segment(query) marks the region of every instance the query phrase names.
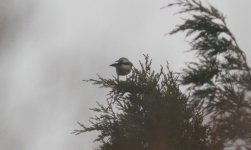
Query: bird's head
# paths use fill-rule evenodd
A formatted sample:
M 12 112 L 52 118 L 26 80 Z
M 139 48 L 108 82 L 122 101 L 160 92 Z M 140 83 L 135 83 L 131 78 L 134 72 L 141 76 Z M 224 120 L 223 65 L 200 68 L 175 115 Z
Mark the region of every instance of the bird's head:
M 130 65 L 132 68 L 133 64 L 127 59 L 128 58 L 122 57 L 121 58 L 114 62 L 117 62 L 112 64 L 109 66 L 116 67 L 117 67 L 123 64 L 126 65 Z
M 116 61 L 114 62 L 123 63 L 129 62 L 129 60 L 127 58 L 123 57 L 122 57 Z

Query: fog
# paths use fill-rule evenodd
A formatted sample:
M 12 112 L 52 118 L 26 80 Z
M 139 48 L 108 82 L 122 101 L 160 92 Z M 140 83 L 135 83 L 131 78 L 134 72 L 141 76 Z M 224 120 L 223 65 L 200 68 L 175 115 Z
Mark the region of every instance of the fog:
M 96 101 L 103 102 L 107 91 L 83 82 L 83 79 L 95 78 L 97 73 L 105 77 L 112 77 L 116 71 L 108 65 L 122 56 L 129 58 L 137 67 L 138 60 L 143 58 L 141 54 L 149 54 L 153 61 L 153 67 L 157 70 L 160 64 L 164 65 L 167 59 L 172 70 L 179 71 L 184 67 L 186 62 L 195 58 L 190 54 L 185 52 L 189 48 L 182 34 L 171 36 L 164 36 L 177 24 L 181 22 L 180 17 L 173 15 L 177 8 L 159 9 L 168 4 L 172 0 L 136 0 L 132 1 L 118 0 L 35 0 L 0 0 L 0 121 L 0 150 L 7 150 L 81 150 L 91 150 L 98 146 L 93 142 L 97 133 L 88 133 L 77 136 L 70 134 L 74 129 L 78 128 L 77 121 L 85 123 L 94 114 L 88 108 L 95 106 Z M 221 0 L 209 0 L 227 16 L 227 22 L 230 28 L 235 35 L 242 49 L 247 53 L 250 65 L 251 52 L 248 50 L 251 48 L 249 35 L 251 35 L 249 28 L 251 24 L 251 1 Z

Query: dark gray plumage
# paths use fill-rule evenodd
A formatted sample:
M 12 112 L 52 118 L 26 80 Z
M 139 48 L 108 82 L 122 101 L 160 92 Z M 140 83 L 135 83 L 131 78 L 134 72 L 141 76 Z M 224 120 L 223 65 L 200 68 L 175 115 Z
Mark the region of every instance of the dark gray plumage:
M 116 68 L 117 77 L 119 80 L 119 76 L 123 76 L 127 75 L 131 72 L 133 64 L 126 58 L 124 57 L 123 57 L 118 60 L 114 62 L 117 62 L 110 65 L 111 66 Z

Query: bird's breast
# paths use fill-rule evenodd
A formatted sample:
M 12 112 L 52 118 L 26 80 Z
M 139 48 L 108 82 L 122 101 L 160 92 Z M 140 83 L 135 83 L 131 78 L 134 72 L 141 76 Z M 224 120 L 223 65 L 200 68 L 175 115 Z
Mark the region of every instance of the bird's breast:
M 132 68 L 130 65 L 124 64 L 122 64 L 118 66 L 117 65 L 116 70 L 118 75 L 125 75 L 129 74 Z

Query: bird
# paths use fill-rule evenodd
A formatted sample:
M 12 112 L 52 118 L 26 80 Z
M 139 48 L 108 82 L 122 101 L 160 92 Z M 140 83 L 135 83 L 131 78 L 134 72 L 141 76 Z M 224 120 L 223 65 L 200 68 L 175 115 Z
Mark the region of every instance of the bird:
M 119 76 L 125 76 L 129 74 L 131 72 L 133 64 L 128 59 L 124 57 L 121 57 L 121 58 L 114 62 L 117 62 L 110 65 L 111 66 L 116 68 L 117 78 L 119 81 Z

